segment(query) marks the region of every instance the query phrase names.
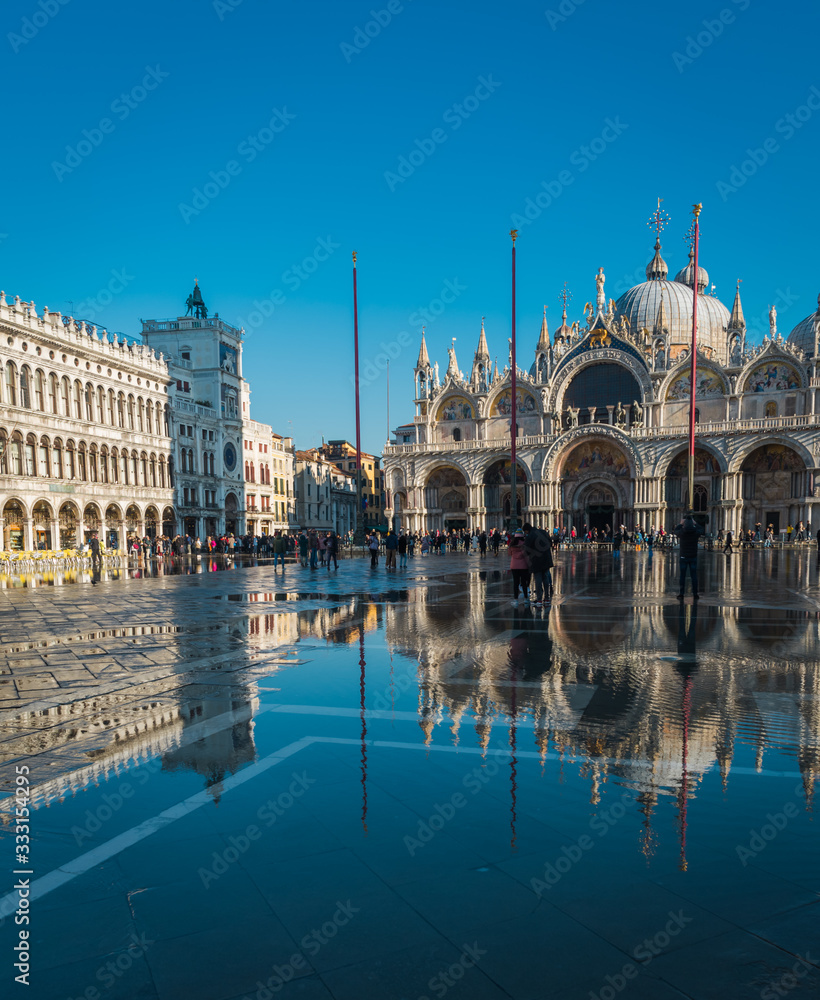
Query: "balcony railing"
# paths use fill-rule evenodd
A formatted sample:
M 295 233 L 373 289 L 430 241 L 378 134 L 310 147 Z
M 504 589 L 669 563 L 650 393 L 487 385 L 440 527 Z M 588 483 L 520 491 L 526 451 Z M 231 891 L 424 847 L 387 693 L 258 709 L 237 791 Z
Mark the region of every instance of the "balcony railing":
M 696 437 L 758 431 L 783 430 L 791 431 L 820 426 L 820 414 L 803 414 L 792 416 L 735 420 L 696 424 Z M 431 452 L 482 450 L 509 450 L 509 438 L 498 439 L 436 442 L 427 444 L 398 444 L 384 445 L 384 456 Z M 688 425 L 661 427 L 632 427 L 623 429 L 627 435 L 638 440 L 648 439 L 688 437 Z M 542 447 L 553 443 L 560 434 L 544 434 L 517 438 L 517 447 Z M 609 424 L 586 424 L 581 426 L 593 430 L 596 426 L 609 427 Z

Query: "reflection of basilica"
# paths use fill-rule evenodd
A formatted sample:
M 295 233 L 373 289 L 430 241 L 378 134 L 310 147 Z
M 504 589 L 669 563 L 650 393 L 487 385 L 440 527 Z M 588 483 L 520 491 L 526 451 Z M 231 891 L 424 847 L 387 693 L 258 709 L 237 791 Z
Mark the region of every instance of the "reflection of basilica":
M 633 791 L 648 822 L 659 797 L 672 796 L 683 810 L 707 772 L 718 769 L 726 786 L 739 747 L 753 747 L 757 771 L 763 770 L 767 751 L 795 759 L 809 804 L 820 769 L 820 666 L 815 659 L 820 625 L 814 613 L 769 608 L 764 618 L 756 609 L 668 605 L 592 607 L 581 602 L 557 603 L 545 617 L 524 607 L 497 619 L 492 612 L 500 606 L 487 601 L 487 582 L 472 575 L 464 601 L 450 603 L 421 590 L 410 592 L 406 614 L 387 617 L 387 641 L 419 662 L 419 719 L 426 743 L 478 744 L 484 751 L 505 745 L 507 728 L 516 729 L 518 749 L 579 759 L 590 786 L 591 801 L 598 803 L 601 783 L 610 780 Z
M 770 330 L 761 347 L 748 348 L 739 285 L 731 311 L 707 291 L 709 275 L 700 267 L 696 277 L 691 260 L 671 281 L 658 241 L 644 281 L 607 305 L 602 271 L 598 275 L 597 308 L 588 304 L 585 323 L 568 326 L 565 300 L 562 322 L 550 340 L 545 314 L 531 369 L 517 371 L 518 508 L 526 518 L 545 527 L 617 524 L 672 527 L 680 519 L 686 499 L 686 455 L 689 413 L 691 322 L 694 295 L 698 296 L 696 510 L 709 513 L 711 530 L 772 525 L 776 533 L 801 520 L 811 524 L 820 492 L 814 476 L 818 470 L 817 345 L 820 310 L 800 322 L 786 340 L 778 333 L 775 310 L 770 315 Z M 429 359 L 424 334 L 415 373 L 415 419 L 397 431 L 396 443 L 385 448 L 385 475 L 393 505 L 387 514 L 409 530 L 502 526 L 510 516 L 511 371 L 492 365 L 483 323 L 469 378 L 460 371 L 453 346 L 444 380 Z

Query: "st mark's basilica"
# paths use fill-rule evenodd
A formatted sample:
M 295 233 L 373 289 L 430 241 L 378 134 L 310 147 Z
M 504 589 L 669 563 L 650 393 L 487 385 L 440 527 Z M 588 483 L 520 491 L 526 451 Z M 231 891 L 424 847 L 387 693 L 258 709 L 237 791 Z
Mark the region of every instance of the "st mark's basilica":
M 519 364 L 524 352 L 519 335 L 517 378 L 517 504 L 520 517 L 547 528 L 618 525 L 673 528 L 687 505 L 687 465 L 693 296 L 698 295 L 698 343 L 696 399 L 695 510 L 709 515 L 708 531 L 772 525 L 776 534 L 801 521 L 817 530 L 816 505 L 820 505 L 817 354 L 820 307 L 783 337 L 773 307 L 763 345 L 748 346 L 739 283 L 731 310 L 711 293 L 707 271 L 690 261 L 671 280 L 658 238 L 643 281 L 615 300 L 606 298 L 604 269 L 597 270 L 595 300 L 586 305 L 583 322 L 567 323 L 566 294 L 561 325 L 550 335 L 545 315 L 530 368 Z M 453 343 L 443 379 L 429 357 L 423 332 L 416 369 L 414 422 L 398 428 L 395 442 L 385 447 L 385 480 L 390 489 L 388 519 L 408 530 L 490 529 L 507 525 L 511 511 L 511 371 L 493 366 L 483 322 L 469 375 L 460 369 Z

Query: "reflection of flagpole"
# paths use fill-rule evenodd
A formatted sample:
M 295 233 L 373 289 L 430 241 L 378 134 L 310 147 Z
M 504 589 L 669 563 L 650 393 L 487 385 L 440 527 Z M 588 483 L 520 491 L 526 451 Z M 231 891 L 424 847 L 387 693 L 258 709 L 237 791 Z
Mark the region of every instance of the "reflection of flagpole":
M 511 714 L 509 744 L 510 744 L 510 784 L 511 806 L 511 851 L 516 852 L 517 830 L 517 816 L 516 812 L 517 800 L 517 760 L 516 756 L 517 742 L 517 690 L 516 686 L 517 676 L 517 665 L 513 662 L 512 669 Z
M 515 243 L 518 233 L 517 229 L 512 229 L 510 233 L 512 240 L 512 296 L 511 319 L 511 430 L 511 499 L 510 532 L 514 532 L 517 525 L 517 470 L 516 466 L 517 406 L 516 353 L 516 254 Z
M 691 676 L 687 675 L 684 682 L 683 705 L 683 736 L 682 759 L 681 794 L 679 805 L 680 829 L 680 857 L 679 870 L 686 871 L 688 866 L 686 855 L 687 815 L 688 797 L 688 735 L 691 706 L 691 689 L 692 681 Z
M 361 820 L 365 836 L 367 833 L 367 732 L 365 706 L 366 685 L 364 632 L 365 628 L 364 606 L 363 606 L 360 630 L 360 707 L 361 729 L 361 773 L 362 795 L 362 809 Z
M 355 527 L 356 531 L 356 545 L 363 545 L 362 528 L 363 517 L 362 504 L 361 460 L 360 419 L 359 349 L 357 293 L 357 254 L 354 250 L 352 254 L 353 266 L 353 295 L 354 329 L 355 377 L 355 419 L 356 441 L 356 473 L 357 507 Z
M 689 511 L 694 511 L 694 463 L 695 441 L 695 417 L 697 350 L 697 316 L 699 291 L 698 264 L 699 238 L 699 215 L 703 205 L 697 203 L 693 208 L 694 219 L 693 230 L 693 242 L 694 260 L 692 340 L 691 345 L 691 374 L 689 430 L 688 507 Z

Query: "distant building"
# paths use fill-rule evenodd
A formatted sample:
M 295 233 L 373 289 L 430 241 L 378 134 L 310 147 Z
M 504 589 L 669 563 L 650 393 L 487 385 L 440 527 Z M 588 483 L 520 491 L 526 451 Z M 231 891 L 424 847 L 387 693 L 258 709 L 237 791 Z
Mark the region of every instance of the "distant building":
M 319 449 L 295 452 L 295 477 L 296 527 L 311 530 L 332 530 L 343 534 L 355 528 L 355 506 L 356 500 L 355 477 L 345 472 L 323 457 Z
M 64 549 L 81 546 L 95 530 L 108 547 L 123 547 L 128 533 L 155 535 L 174 532 L 178 522 L 174 507 L 172 442 L 169 415 L 169 367 L 150 347 L 129 342 L 43 307 L 39 314 L 33 302 L 8 301 L 0 291 L 0 529 L 3 550 Z
M 381 468 L 381 457 L 362 451 L 361 458 L 363 517 L 363 525 L 366 530 L 385 524 L 385 511 L 387 500 Z M 356 447 L 346 440 L 330 440 L 318 449 L 324 456 L 344 471 L 352 475 L 355 489 L 356 459 Z

